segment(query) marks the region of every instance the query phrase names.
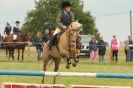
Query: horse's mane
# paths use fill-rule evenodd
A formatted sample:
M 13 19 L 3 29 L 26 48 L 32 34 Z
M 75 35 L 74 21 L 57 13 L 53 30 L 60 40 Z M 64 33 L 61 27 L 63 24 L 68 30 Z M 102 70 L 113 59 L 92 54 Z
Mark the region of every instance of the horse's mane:
M 26 32 L 21 33 L 19 36 L 18 34 L 18 39 L 19 37 L 21 41 L 22 40 L 27 41 L 27 40 L 29 36 L 30 35 Z
M 79 31 L 81 29 L 82 25 L 83 24 L 81 24 L 77 21 L 73 22 L 69 25 L 69 27 L 71 30 Z

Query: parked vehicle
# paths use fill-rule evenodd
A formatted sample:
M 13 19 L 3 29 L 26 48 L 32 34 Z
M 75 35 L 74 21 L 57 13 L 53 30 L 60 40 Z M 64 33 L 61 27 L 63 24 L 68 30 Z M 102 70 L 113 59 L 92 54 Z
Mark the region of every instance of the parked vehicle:
M 89 42 L 91 39 L 92 38 L 88 35 L 80 35 L 81 39 L 81 47 L 80 56 L 89 56 Z

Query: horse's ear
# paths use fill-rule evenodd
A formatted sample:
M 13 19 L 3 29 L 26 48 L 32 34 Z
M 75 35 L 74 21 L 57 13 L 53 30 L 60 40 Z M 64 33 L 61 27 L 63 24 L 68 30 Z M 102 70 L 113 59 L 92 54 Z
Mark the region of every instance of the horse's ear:
M 77 20 L 74 22 L 78 22 L 78 18 Z

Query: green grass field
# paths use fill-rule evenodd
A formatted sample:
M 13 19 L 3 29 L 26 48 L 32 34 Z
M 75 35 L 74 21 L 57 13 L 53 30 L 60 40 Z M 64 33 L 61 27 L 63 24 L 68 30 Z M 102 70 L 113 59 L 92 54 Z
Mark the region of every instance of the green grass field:
M 133 63 L 126 63 L 125 60 L 124 56 L 124 52 L 121 51 L 119 54 L 120 58 L 118 63 L 111 63 L 110 59 L 108 59 L 108 54 L 105 59 L 106 59 L 104 64 L 100 64 L 99 65 L 98 60 L 94 61 L 92 61 L 87 58 L 81 58 L 79 64 L 76 66 L 78 67 L 71 67 L 68 71 L 65 67 L 65 62 L 66 61 L 62 60 L 59 71 L 72 72 L 104 72 L 125 73 L 133 73 Z M 22 61 L 16 61 L 18 60 L 13 61 L 11 60 L 9 61 L 6 56 L 4 50 L 0 50 L 0 69 L 20 70 L 30 70 L 35 71 L 35 70 L 39 71 L 42 70 L 42 62 L 40 61 L 38 62 L 36 58 L 37 57 L 35 49 L 31 48 L 33 49 L 30 49 L 30 55 L 28 56 L 29 51 L 26 49 L 25 55 L 25 59 L 22 63 Z M 77 77 L 57 77 L 56 83 L 60 84 L 64 84 L 68 86 L 68 85 L 73 84 L 81 84 L 98 85 L 105 85 L 112 86 L 110 85 L 117 86 L 132 86 L 133 88 L 133 79 L 119 79 L 111 78 L 113 79 L 103 78 L 95 78 Z M 0 83 L 3 82 L 15 82 L 32 83 L 41 83 L 41 81 L 42 77 L 23 76 L 22 76 L 0 76 Z M 45 83 L 53 83 L 53 77 L 46 77 L 45 79 Z M 49 71 L 53 71 L 54 64 L 49 64 L 47 70 Z M 17 54 L 15 54 L 15 57 L 17 57 Z

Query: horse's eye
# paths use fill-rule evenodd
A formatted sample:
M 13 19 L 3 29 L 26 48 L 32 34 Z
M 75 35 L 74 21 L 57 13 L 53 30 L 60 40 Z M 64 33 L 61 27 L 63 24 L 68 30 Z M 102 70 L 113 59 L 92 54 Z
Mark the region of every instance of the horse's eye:
M 73 27 L 72 24 L 71 27 Z

